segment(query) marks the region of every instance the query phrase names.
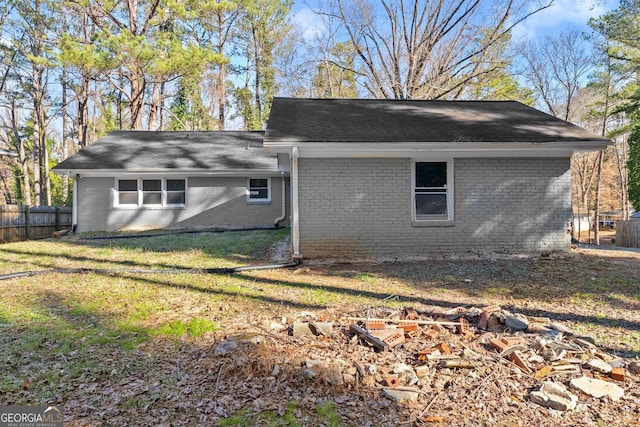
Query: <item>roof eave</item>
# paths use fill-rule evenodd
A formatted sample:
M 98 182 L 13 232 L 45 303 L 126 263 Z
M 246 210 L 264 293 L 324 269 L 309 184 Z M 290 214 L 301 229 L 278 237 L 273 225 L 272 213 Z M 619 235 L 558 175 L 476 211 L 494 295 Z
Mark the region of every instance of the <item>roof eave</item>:
M 80 177 L 133 177 L 158 176 L 169 177 L 173 176 L 178 177 L 205 176 L 236 177 L 259 176 L 279 176 L 285 171 L 277 169 L 263 169 L 259 168 L 253 169 L 240 169 L 224 170 L 202 169 L 160 169 L 162 168 L 153 169 L 62 169 L 54 168 L 53 172 L 59 175 L 64 175 Z
M 265 147 L 270 151 L 278 153 L 289 153 L 294 146 L 298 148 L 300 157 L 412 157 L 416 155 L 431 153 L 447 154 L 454 157 L 565 157 L 580 152 L 599 151 L 610 145 L 610 140 L 597 140 L 534 142 L 393 142 L 281 142 L 265 142 Z

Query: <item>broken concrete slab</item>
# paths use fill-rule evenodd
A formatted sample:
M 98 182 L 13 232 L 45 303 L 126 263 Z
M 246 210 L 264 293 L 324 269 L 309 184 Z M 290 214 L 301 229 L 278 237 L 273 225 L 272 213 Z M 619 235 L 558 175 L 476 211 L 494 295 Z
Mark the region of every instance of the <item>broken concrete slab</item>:
M 507 312 L 504 312 L 504 319 L 505 327 L 513 331 L 523 331 L 528 329 L 529 323 L 528 319 L 524 315 L 520 314 L 515 314 Z
M 619 400 L 624 394 L 624 390 L 616 384 L 606 381 L 583 376 L 581 377 L 571 379 L 570 383 L 572 387 L 592 396 L 598 398 L 606 396 L 610 397 L 614 401 Z
M 332 336 L 333 332 L 333 324 L 329 322 L 295 322 L 292 326 L 292 335 L 295 337 L 299 337 L 308 335 L 325 336 Z
M 381 390 L 383 396 L 388 399 L 399 403 L 408 402 L 412 403 L 416 403 L 420 394 L 419 390 L 404 388 L 385 388 Z
M 561 411 L 572 410 L 576 408 L 579 398 L 567 390 L 563 385 L 549 381 L 545 381 L 539 390 L 530 393 L 530 400 L 539 405 Z
M 610 373 L 613 369 L 611 365 L 601 359 L 595 358 L 590 360 L 586 363 L 586 366 L 595 371 L 602 373 Z

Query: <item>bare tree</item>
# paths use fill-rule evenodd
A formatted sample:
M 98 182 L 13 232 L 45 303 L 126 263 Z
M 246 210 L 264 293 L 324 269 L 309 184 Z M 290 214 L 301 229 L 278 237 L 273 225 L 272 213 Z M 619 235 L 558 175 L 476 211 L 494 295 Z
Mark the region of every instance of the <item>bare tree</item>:
M 497 0 L 493 2 L 478 0 L 429 1 L 425 0 L 327 0 L 320 13 L 339 23 L 356 53 L 356 63 L 353 71 L 359 75 L 359 81 L 370 95 L 377 98 L 414 99 L 458 98 L 462 93 L 460 89 L 476 77 L 491 70 L 487 56 L 493 46 L 501 40 L 512 28 L 532 14 L 550 6 L 552 2 L 543 4 L 518 0 Z
M 580 88 L 584 85 L 584 81 L 593 68 L 593 56 L 585 46 L 585 41 L 579 32 L 575 30 L 570 31 L 553 36 L 548 36 L 540 40 L 536 40 L 525 43 L 520 50 L 525 67 L 521 70 L 521 74 L 535 90 L 540 101 L 552 115 L 570 121 L 575 119 L 573 102 L 578 95 Z

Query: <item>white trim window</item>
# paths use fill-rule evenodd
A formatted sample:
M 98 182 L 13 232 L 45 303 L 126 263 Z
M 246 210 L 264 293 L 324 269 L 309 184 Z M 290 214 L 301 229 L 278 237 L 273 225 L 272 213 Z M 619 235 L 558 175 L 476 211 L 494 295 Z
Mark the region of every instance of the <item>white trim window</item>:
M 453 199 L 452 188 L 453 175 L 452 170 L 452 161 L 414 161 L 412 171 L 413 178 L 412 179 L 413 187 L 412 191 L 413 207 L 413 216 L 415 221 L 449 220 L 453 220 L 453 214 L 452 203 Z
M 247 178 L 247 203 L 266 203 L 271 201 L 271 178 Z
M 116 182 L 116 189 L 117 193 L 116 206 L 139 206 L 138 179 L 117 179 Z
M 116 179 L 116 206 L 121 207 L 182 207 L 186 206 L 186 179 L 146 178 L 140 178 L 136 179 Z

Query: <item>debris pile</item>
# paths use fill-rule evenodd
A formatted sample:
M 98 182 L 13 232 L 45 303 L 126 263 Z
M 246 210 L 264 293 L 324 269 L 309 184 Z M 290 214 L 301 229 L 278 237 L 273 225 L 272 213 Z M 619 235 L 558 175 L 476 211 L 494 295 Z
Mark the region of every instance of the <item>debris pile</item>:
M 287 319 L 264 326 L 278 336 L 287 336 L 288 343 L 298 349 L 302 357 L 294 357 L 287 367 L 277 365 L 273 370 L 291 374 L 283 383 L 315 384 L 384 400 L 415 408 L 413 417 L 416 422 L 440 421 L 447 411 L 436 411 L 437 399 L 453 401 L 462 399 L 461 394 L 473 394 L 477 406 L 490 413 L 491 400 L 516 408 L 552 410 L 561 413 L 587 410 L 591 398 L 601 402 L 636 401 L 640 396 L 637 389 L 638 363 L 609 353 L 600 348 L 592 337 L 577 334 L 562 324 L 547 318 L 525 316 L 507 311 L 497 306 L 445 309 L 440 307 L 412 308 L 397 311 L 381 308 L 352 313 L 348 316 L 334 315 L 318 316 L 314 313 L 301 313 L 290 323 Z M 227 349 L 236 347 L 223 340 L 215 354 L 226 354 Z M 440 407 L 449 408 L 449 415 L 456 410 L 449 404 Z

